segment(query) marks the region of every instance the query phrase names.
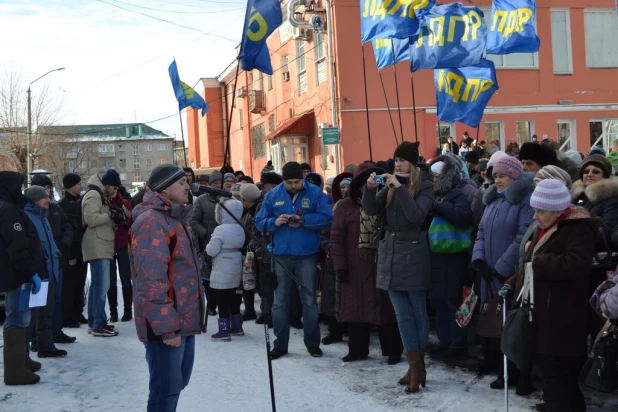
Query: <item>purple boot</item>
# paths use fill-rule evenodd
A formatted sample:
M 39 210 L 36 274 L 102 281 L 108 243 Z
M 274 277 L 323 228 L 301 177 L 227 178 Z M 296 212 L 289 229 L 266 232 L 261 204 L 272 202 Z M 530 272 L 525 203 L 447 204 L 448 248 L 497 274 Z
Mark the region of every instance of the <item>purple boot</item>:
M 243 323 L 243 315 L 239 314 L 235 315 L 231 315 L 231 324 L 230 335 L 233 336 L 244 336 L 244 331 L 242 327 Z
M 219 342 L 227 342 L 231 341 L 230 332 L 230 318 L 219 318 L 218 321 L 219 332 L 211 336 L 212 341 Z

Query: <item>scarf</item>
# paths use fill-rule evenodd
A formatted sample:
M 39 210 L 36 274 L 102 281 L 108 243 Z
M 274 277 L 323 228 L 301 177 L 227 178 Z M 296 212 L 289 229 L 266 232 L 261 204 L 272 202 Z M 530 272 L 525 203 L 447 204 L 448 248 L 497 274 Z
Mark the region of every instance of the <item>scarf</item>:
M 358 244 L 359 244 L 359 254 L 362 259 L 367 260 L 374 260 L 375 256 L 375 251 L 371 245 L 371 239 L 376 222 L 376 217 L 374 217 L 367 215 L 361 205 L 360 222 L 360 232 Z M 357 202 L 360 204 L 360 201 Z
M 564 220 L 571 214 L 572 210 L 573 209 L 569 208 L 563 213 L 562 213 L 552 225 L 544 229 L 540 229 L 538 239 L 538 241 L 540 241 L 546 233 L 560 222 Z

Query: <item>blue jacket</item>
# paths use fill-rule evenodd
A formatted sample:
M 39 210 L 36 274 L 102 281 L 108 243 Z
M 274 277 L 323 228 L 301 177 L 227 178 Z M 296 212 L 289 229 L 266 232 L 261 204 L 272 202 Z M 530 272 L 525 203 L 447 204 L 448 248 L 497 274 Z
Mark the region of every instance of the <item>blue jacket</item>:
M 54 283 L 60 281 L 60 260 L 62 255 L 55 243 L 53 233 L 48 218 L 49 210 L 41 208 L 29 201 L 24 208 L 25 212 L 35 228 L 41 244 L 42 251 L 44 256 L 46 273 L 50 282 Z
M 293 203 L 293 198 L 287 191 L 284 184 L 279 185 L 266 194 L 261 208 L 255 219 L 255 226 L 262 233 L 266 231 L 270 234 L 270 249 L 274 255 L 310 256 L 318 252 L 320 245 L 320 231 L 330 227 L 332 216 L 328 197 L 316 186 L 304 180 L 303 187 Z M 301 209 L 304 222 L 300 228 L 292 228 L 287 225 L 275 226 L 276 219 L 282 214 L 295 215 Z

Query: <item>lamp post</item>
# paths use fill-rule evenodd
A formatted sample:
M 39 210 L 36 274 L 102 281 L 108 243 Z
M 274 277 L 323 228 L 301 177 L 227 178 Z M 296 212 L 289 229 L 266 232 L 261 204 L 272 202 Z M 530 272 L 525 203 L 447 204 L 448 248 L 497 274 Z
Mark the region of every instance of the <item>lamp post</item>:
M 32 169 L 31 160 L 31 156 L 30 152 L 32 128 L 31 121 L 31 88 L 32 84 L 53 72 L 60 71 L 66 69 L 63 67 L 49 71 L 36 79 L 29 84 L 27 91 L 27 148 L 27 156 L 26 160 L 27 170 L 27 179 L 28 185 L 30 185 L 31 179 L 31 167 Z

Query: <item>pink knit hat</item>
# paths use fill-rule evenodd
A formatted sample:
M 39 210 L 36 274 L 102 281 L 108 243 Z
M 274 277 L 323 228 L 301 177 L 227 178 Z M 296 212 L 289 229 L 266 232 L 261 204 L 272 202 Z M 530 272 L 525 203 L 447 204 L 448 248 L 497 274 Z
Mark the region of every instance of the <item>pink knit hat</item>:
M 538 210 L 560 212 L 569 208 L 571 204 L 571 197 L 569 191 L 562 181 L 555 179 L 546 179 L 539 182 L 534 191 L 531 197 L 530 202 L 531 207 Z
M 520 162 L 517 158 L 513 157 L 507 155 L 500 158 L 494 163 L 493 168 L 493 176 L 496 176 L 498 174 L 506 175 L 512 179 L 517 179 L 523 172 L 523 168 Z
M 506 156 L 509 156 L 503 151 L 498 151 L 491 155 L 491 156 L 489 161 L 487 165 L 488 168 L 494 166 L 497 161 Z

